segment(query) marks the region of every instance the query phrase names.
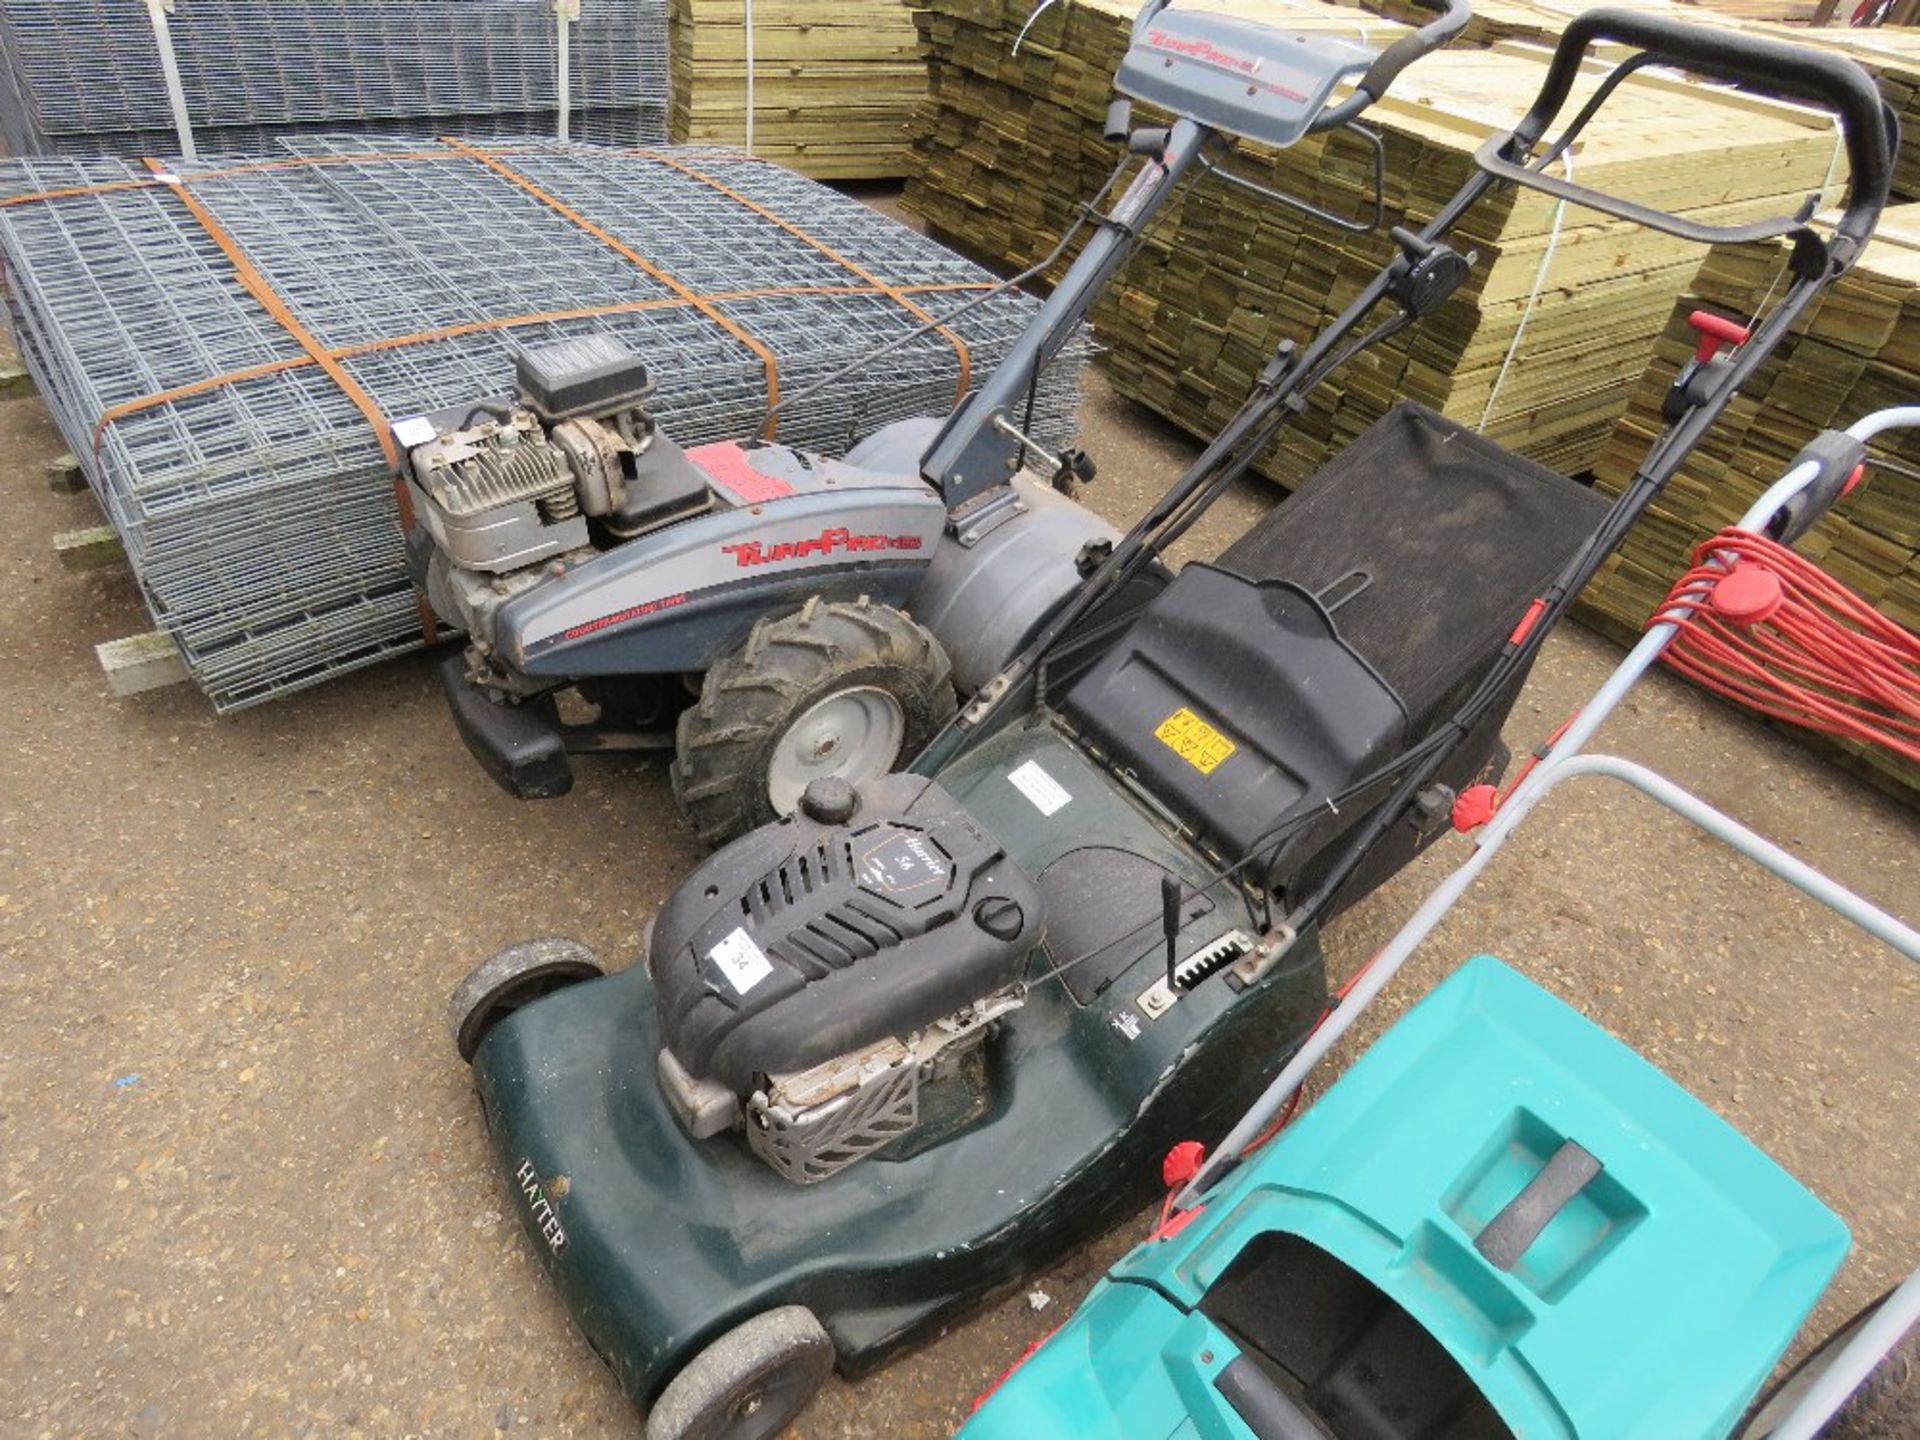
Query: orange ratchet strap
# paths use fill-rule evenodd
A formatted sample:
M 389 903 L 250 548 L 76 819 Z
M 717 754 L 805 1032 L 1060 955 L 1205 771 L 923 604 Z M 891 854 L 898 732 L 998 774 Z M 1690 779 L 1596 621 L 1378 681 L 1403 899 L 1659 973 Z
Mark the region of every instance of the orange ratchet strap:
M 360 410 L 374 430 L 390 468 L 398 472 L 401 458 L 387 419 L 369 393 L 347 372 L 336 357 L 303 326 L 238 244 L 189 188 L 186 181 L 172 175 L 157 161 L 150 158 L 143 161 L 162 183 L 166 182 L 234 267 L 235 275 L 245 289 L 267 311 Z

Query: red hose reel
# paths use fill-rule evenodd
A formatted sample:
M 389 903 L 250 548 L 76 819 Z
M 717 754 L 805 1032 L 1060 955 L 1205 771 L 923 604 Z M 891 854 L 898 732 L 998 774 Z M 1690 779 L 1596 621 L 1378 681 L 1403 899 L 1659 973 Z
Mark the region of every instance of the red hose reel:
M 1920 637 L 1885 616 L 1788 547 L 1750 531 L 1729 527 L 1694 549 L 1693 564 L 1649 623 L 1672 623 L 1678 632 L 1661 656 L 1664 663 L 1708 689 L 1767 716 L 1810 729 L 1879 746 L 1920 765 Z

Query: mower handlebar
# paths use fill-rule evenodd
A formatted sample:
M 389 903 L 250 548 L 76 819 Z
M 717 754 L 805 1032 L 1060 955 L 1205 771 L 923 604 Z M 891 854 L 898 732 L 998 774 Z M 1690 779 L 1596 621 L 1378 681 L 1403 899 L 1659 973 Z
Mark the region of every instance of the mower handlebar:
M 1478 161 L 1493 174 L 1620 217 L 1649 223 L 1652 215 L 1669 222 L 1659 227 L 1695 240 L 1754 239 L 1787 233 L 1801 222 L 1789 220 L 1725 227 L 1700 226 L 1528 169 L 1522 162 L 1551 125 L 1568 98 L 1588 49 L 1596 42 L 1615 42 L 1643 52 L 1627 65 L 1664 64 L 1695 72 L 1764 96 L 1812 104 L 1834 115 L 1840 124 L 1850 169 L 1846 207 L 1836 231 L 1850 242 L 1848 261 L 1870 235 L 1888 197 L 1899 124 L 1864 70 L 1851 59 L 1768 37 L 1702 28 L 1650 13 L 1601 7 L 1575 17 L 1558 42 L 1537 100 L 1511 134 L 1482 148 Z

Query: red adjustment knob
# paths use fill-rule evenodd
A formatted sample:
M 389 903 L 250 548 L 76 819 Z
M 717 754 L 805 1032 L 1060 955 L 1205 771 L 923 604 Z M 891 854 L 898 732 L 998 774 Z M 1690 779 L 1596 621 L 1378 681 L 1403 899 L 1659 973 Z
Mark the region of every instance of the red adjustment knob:
M 1749 328 L 1707 310 L 1695 310 L 1688 316 L 1688 323 L 1699 335 L 1695 353 L 1696 363 L 1704 363 L 1713 359 L 1723 345 L 1736 346 L 1743 344 L 1750 338 Z
M 1855 467 L 1841 489 L 1840 497 L 1845 498 L 1851 495 L 1861 483 L 1865 475 L 1867 465 L 1863 463 Z
M 1497 809 L 1499 797 L 1497 789 L 1493 784 L 1482 783 L 1467 787 L 1456 798 L 1451 814 L 1451 823 L 1457 832 L 1466 833 L 1489 822 Z
M 1176 1143 L 1163 1158 L 1162 1174 L 1164 1183 L 1169 1189 L 1185 1184 L 1197 1173 L 1205 1157 L 1205 1145 L 1192 1139 Z
M 1709 604 L 1715 613 L 1732 624 L 1744 627 L 1761 623 L 1777 611 L 1783 602 L 1783 588 L 1777 575 L 1763 564 L 1740 561 L 1715 582 L 1709 596 Z

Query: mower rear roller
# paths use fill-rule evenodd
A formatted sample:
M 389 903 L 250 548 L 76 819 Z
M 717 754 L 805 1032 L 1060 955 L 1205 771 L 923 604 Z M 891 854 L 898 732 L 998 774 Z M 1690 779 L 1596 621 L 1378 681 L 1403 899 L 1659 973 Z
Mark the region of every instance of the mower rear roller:
M 835 1358 L 831 1340 L 815 1315 L 803 1306 L 786 1306 L 754 1316 L 712 1342 L 674 1377 L 648 1414 L 647 1440 L 770 1440 L 801 1412 L 830 1375 Z
M 713 846 L 791 812 L 809 781 L 827 778 L 858 782 L 891 773 L 898 762 L 917 753 L 952 715 L 957 705 L 947 655 L 931 633 L 898 610 L 866 599 L 839 603 L 813 598 L 794 614 L 758 621 L 742 647 L 708 670 L 698 703 L 681 714 L 671 778 L 676 799 L 702 839 Z

